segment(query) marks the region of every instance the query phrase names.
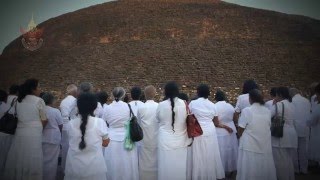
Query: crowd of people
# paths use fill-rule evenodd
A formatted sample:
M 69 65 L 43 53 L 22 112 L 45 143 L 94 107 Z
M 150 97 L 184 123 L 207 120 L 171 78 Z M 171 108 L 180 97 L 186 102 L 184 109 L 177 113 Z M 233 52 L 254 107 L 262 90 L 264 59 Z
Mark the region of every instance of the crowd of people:
M 221 89 L 212 94 L 209 86 L 201 83 L 197 88 L 197 94 L 190 100 L 187 94 L 179 92 L 179 86 L 174 82 L 168 82 L 164 88 L 164 99 L 160 102 L 156 102 L 157 89 L 151 85 L 146 86 L 143 90 L 139 87 L 133 87 L 130 91 L 130 97 L 126 95 L 126 90 L 122 87 L 115 87 L 111 93 L 113 98 L 110 104 L 108 92 L 102 91 L 96 92 L 91 83 L 85 82 L 78 86 L 73 84 L 67 86 L 66 91 L 67 95 L 58 106 L 57 98 L 50 92 L 41 92 L 40 82 L 35 79 L 28 79 L 21 85 L 14 85 L 9 88 L 9 96 L 6 91 L 0 89 L 0 119 L 7 113 L 16 114 L 18 121 L 14 136 L 0 131 L 0 179 L 9 180 L 56 180 L 60 157 L 65 180 L 184 180 L 188 179 L 197 180 L 211 180 L 228 178 L 236 173 L 236 180 L 295 180 L 295 173 L 308 174 L 308 159 L 320 164 L 320 83 L 311 84 L 310 98 L 303 97 L 298 88 L 276 87 L 270 90 L 270 98 L 267 103 L 255 80 L 245 80 L 242 93 L 238 98 L 235 107 L 229 103 L 225 93 Z M 128 121 L 132 118 L 130 107 L 143 131 L 143 140 L 134 143 L 131 149 L 125 147 L 125 141 L 128 129 Z M 199 123 L 203 133 L 199 136 L 191 138 L 188 136 L 186 119 L 189 114 L 193 114 Z M 271 134 L 272 119 L 280 117 L 284 120 L 282 137 L 277 137 Z M 212 95 L 215 103 L 208 99 Z

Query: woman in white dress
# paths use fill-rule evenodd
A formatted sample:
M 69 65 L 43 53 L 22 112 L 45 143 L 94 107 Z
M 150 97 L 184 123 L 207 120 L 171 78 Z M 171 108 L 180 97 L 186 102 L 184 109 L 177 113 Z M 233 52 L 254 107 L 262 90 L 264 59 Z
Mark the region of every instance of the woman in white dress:
M 235 108 L 234 118 L 233 118 L 236 125 L 238 124 L 238 120 L 242 110 L 245 108 L 250 106 L 249 97 L 249 92 L 254 89 L 258 89 L 258 86 L 254 80 L 250 79 L 244 82 L 243 87 L 242 94 L 238 96 Z
M 139 180 L 138 157 L 136 145 L 132 150 L 126 150 L 124 145 L 125 135 L 125 125 L 130 118 L 130 112 L 128 104 L 122 101 L 125 95 L 125 90 L 121 87 L 116 87 L 112 92 L 114 100 L 111 104 L 107 106 L 103 116 L 103 118 L 109 125 L 109 132 L 110 142 L 109 146 L 105 150 L 105 161 L 108 169 L 107 178 L 109 180 Z
M 295 116 L 294 115 L 295 107 L 291 102 L 292 100 L 289 94 L 289 89 L 286 87 L 278 87 L 275 100 L 276 102 L 275 106 L 277 106 L 278 110 L 278 116 L 281 117 L 283 108 L 284 106 L 284 121 L 285 121 L 283 129 L 283 137 L 280 138 L 276 137 L 272 137 L 272 148 L 276 168 L 277 176 L 277 180 L 292 180 L 295 178 L 294 173 L 293 154 L 296 149 L 298 145 L 298 139 L 296 131 L 294 125 L 294 120 Z M 277 114 L 274 106 L 272 109 L 272 118 Z
M 42 144 L 43 152 L 43 179 L 48 180 L 55 180 L 57 174 L 58 160 L 60 152 L 61 134 L 63 123 L 63 121 L 61 113 L 57 108 L 54 108 L 56 101 L 55 97 L 50 93 L 45 93 L 42 97 L 46 105 L 45 110 L 48 121 L 48 124 L 44 127 L 43 134 Z
M 253 90 L 249 92 L 250 104 L 252 105 L 244 109 L 241 114 L 239 121 L 239 132 L 240 139 L 239 152 L 238 163 L 237 180 L 277 180 L 274 161 L 272 153 L 271 138 L 270 125 L 271 127 L 271 114 L 270 110 L 265 107 L 263 97 L 259 90 Z
M 67 156 L 65 174 L 65 180 L 107 180 L 107 168 L 104 160 L 102 151 L 101 146 L 107 147 L 109 141 L 106 123 L 102 119 L 94 117 L 94 111 L 97 106 L 97 100 L 95 95 L 91 93 L 82 93 L 78 98 L 77 102 L 77 106 L 79 111 L 79 115 L 77 118 L 70 120 L 69 139 L 69 148 Z
M 20 90 L 18 98 L 17 107 L 17 112 L 18 122 L 13 141 L 9 151 L 6 163 L 5 170 L 5 180 L 15 180 L 19 179 L 28 180 L 42 180 L 43 176 L 43 162 L 42 139 L 42 132 L 43 128 L 47 122 L 45 111 L 45 104 L 43 100 L 38 97 L 40 93 L 38 80 L 34 79 L 30 79 L 25 81 Z
M 177 97 L 179 93 L 179 89 L 176 83 L 172 82 L 168 82 L 165 87 L 165 100 L 159 103 L 157 110 L 157 118 L 159 122 L 158 143 L 158 180 L 166 180 L 170 179 L 179 180 L 185 180 L 187 175 L 187 146 L 191 144 L 191 139 L 189 139 L 187 133 L 186 120 L 187 114 L 185 102 Z
M 1 132 L 0 133 L 0 179 L 3 179 L 3 176 L 5 164 L 7 156 L 11 143 L 12 139 L 12 135 Z M 6 103 L 7 99 L 7 95 L 6 91 L 2 90 L 0 90 L 0 119 L 8 112 L 10 108 L 10 104 L 8 104 Z
M 215 179 L 221 179 L 225 177 L 225 174 L 221 159 L 215 124 L 219 127 L 224 128 L 229 132 L 234 131 L 229 127 L 219 123 L 215 123 L 212 121 L 218 121 L 218 115 L 216 111 L 215 106 L 208 98 L 210 94 L 210 90 L 208 86 L 204 84 L 198 85 L 197 91 L 198 99 L 192 101 L 189 105 L 191 111 L 197 119 L 202 129 L 203 133 L 201 136 L 195 137 L 192 146 L 192 179 L 198 180 Z
M 236 128 L 233 121 L 234 107 L 230 104 L 226 102 L 227 98 L 226 99 L 225 93 L 220 90 L 218 90 L 215 96 L 215 100 L 218 102 L 215 104 L 218 117 L 218 118 L 222 124 L 227 126 L 229 127 L 234 131 L 230 134 L 226 129 L 222 128 L 217 128 L 217 135 L 219 146 L 222 163 L 225 171 L 228 176 L 233 172 L 237 170 L 238 148 L 238 142 L 236 134 L 237 133 Z
M 309 152 L 310 154 L 309 155 L 310 159 L 318 162 L 319 164 L 320 162 L 320 119 L 320 84 L 316 86 L 315 91 L 316 95 L 314 100 L 316 100 L 314 104 L 313 105 L 312 113 L 311 114 L 307 121 L 307 125 L 312 128 L 313 131 L 312 138 L 310 138 Z

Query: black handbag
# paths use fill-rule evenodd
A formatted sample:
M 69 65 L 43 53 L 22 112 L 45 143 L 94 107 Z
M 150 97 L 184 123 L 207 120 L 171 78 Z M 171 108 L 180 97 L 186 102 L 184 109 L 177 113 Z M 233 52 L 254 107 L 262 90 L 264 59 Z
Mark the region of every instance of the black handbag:
M 7 112 L 6 110 L 6 112 L 0 120 L 0 132 L 2 132 L 6 134 L 9 134 L 14 135 L 16 130 L 18 121 L 17 114 L 17 110 L 16 108 L 17 104 L 16 99 L 13 99 L 11 106 Z M 14 105 L 15 109 L 15 113 L 14 114 L 10 114 L 9 112 L 13 107 Z
M 278 108 L 276 104 L 275 106 L 276 110 L 275 115 L 271 120 L 271 134 L 273 137 L 282 138 L 283 136 L 283 129 L 285 121 L 284 120 L 284 104 L 282 101 L 281 105 L 282 103 L 282 112 L 281 116 L 278 116 Z
M 143 139 L 143 131 L 139 124 L 138 123 L 137 118 L 134 114 L 130 105 L 131 104 L 128 104 L 130 111 L 130 125 L 129 123 L 130 127 L 130 137 L 133 142 L 135 142 L 139 141 Z

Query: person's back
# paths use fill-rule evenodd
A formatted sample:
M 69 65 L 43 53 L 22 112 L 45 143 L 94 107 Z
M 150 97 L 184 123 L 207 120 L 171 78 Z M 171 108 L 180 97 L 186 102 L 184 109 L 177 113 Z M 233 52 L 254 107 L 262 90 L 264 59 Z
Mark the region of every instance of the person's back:
M 175 98 L 174 101 L 175 120 L 174 124 L 174 128 L 173 130 L 171 118 L 172 116 L 171 105 L 170 100 L 166 100 L 159 103 L 157 111 L 157 119 L 158 117 L 161 132 L 170 134 L 170 136 L 178 138 L 184 138 L 184 133 L 186 136 L 186 119 L 187 115 L 185 102 L 179 98 Z
M 144 135 L 143 139 L 142 140 L 143 146 L 147 146 L 156 147 L 157 145 L 157 139 L 159 124 L 157 121 L 156 117 L 156 113 L 158 105 L 159 104 L 151 100 L 148 100 L 146 103 L 141 106 L 138 110 L 137 116 L 140 121 L 141 128 L 143 129 Z
M 236 128 L 233 121 L 234 107 L 230 104 L 224 101 L 220 101 L 215 104 L 215 106 L 216 112 L 218 116 L 221 123 L 228 126 L 233 129 L 233 132 L 236 133 Z M 229 135 L 228 131 L 222 128 L 216 128 L 217 136 Z
M 295 109 L 294 114 L 295 116 L 294 123 L 297 133 L 299 137 L 306 137 L 309 135 L 308 130 L 306 123 L 306 121 L 310 113 L 311 105 L 309 100 L 299 94 L 296 94 L 292 99 L 292 104 L 294 105 Z
M 103 118 L 109 125 L 110 128 L 113 128 L 124 127 L 125 123 L 129 120 L 130 116 L 130 111 L 127 103 L 126 103 L 122 101 L 115 102 L 117 101 L 113 101 L 111 104 L 106 107 L 105 112 Z
M 86 128 L 84 140 L 85 140 L 86 146 L 84 149 L 79 149 L 79 143 L 81 140 L 81 136 L 82 136 L 80 128 L 82 122 L 80 118 L 73 119 L 70 121 L 69 138 L 69 148 L 66 165 L 66 174 L 76 174 L 80 177 L 92 176 L 96 174 L 106 173 L 106 166 L 102 152 L 101 148 L 102 146 L 102 137 L 108 135 L 106 134 L 107 128 L 105 123 L 102 119 L 89 116 Z
M 272 152 L 271 143 L 271 134 L 270 130 L 271 122 L 271 113 L 265 106 L 258 104 L 253 104 L 253 105 L 244 109 L 243 110 L 242 118 L 244 118 L 248 120 L 246 124 L 245 130 L 240 140 L 240 147 L 238 148 L 258 153 L 270 153 Z

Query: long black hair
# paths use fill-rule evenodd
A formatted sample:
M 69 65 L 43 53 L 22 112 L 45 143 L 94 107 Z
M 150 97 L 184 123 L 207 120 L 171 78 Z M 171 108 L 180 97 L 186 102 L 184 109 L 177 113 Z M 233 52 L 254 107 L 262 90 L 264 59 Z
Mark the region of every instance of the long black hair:
M 289 89 L 288 87 L 278 87 L 276 91 L 277 96 L 282 98 L 285 99 L 286 99 L 290 102 L 292 102 L 292 97 L 290 96 Z
M 168 82 L 165 86 L 164 91 L 165 89 L 165 99 L 170 99 L 171 104 L 172 116 L 172 130 L 174 131 L 175 116 L 174 107 L 174 98 L 178 97 L 179 93 L 179 88 L 177 84 L 178 83 L 176 83 L 172 81 L 170 82 Z
M 22 101 L 27 95 L 31 95 L 33 91 L 37 89 L 39 82 L 37 79 L 30 79 L 26 80 L 20 87 L 19 90 L 18 101 L 21 102 L 22 102 Z
M 257 84 L 253 79 L 248 79 L 250 80 L 246 80 L 243 85 L 243 87 L 242 94 L 246 94 L 250 92 L 251 90 L 255 89 L 259 89 L 258 85 Z
M 86 147 L 86 144 L 84 138 L 86 130 L 86 126 L 88 121 L 89 114 L 90 116 L 94 116 L 93 113 L 94 111 L 97 107 L 97 99 L 95 95 L 91 93 L 81 93 L 77 100 L 77 104 L 79 112 L 79 113 L 81 116 L 82 124 L 81 122 L 80 129 L 82 134 L 81 138 L 81 142 L 79 144 L 79 149 L 82 150 Z

